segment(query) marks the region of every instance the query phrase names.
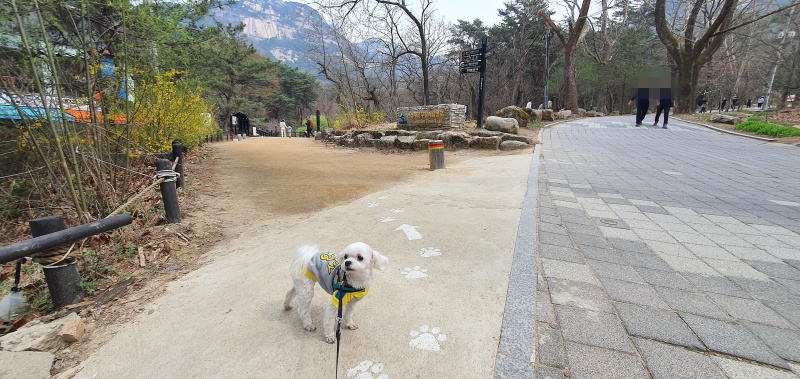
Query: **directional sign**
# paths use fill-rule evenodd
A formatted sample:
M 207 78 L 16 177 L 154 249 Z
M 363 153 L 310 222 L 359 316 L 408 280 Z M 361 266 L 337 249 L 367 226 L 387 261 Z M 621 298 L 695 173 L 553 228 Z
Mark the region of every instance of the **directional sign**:
M 461 69 L 461 73 L 474 73 L 481 72 L 479 67 L 474 67 L 472 68 L 465 68 Z
M 462 57 L 470 55 L 480 55 L 481 51 L 481 49 L 474 49 L 472 50 L 462 51 Z
M 416 226 L 409 225 L 405 224 L 403 224 L 394 230 L 398 231 L 402 231 L 405 233 L 408 240 L 417 240 L 422 239 L 422 237 L 420 233 L 416 230 Z
M 480 61 L 475 61 L 471 62 L 462 62 L 461 61 L 460 66 L 462 69 L 467 68 L 476 67 L 480 67 L 481 63 Z
M 478 55 L 473 55 L 463 56 L 462 55 L 461 62 L 467 62 L 476 61 L 478 62 L 482 60 L 482 57 L 479 53 Z

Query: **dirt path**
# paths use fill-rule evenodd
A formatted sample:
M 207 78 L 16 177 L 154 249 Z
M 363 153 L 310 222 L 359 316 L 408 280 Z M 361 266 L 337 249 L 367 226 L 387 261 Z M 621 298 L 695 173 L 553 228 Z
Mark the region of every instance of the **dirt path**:
M 349 202 L 429 171 L 427 152 L 342 149 L 304 138 L 249 138 L 243 141 L 222 142 L 209 145 L 190 155 L 186 165 L 187 185 L 181 192 L 183 219 L 182 224 L 154 227 L 153 235 L 174 235 L 177 231 L 189 238 L 188 244 L 174 239 L 172 250 L 164 260 L 151 263 L 134 273 L 134 281 L 123 295 L 105 305 L 80 314 L 87 323 L 87 338 L 58 353 L 54 372 L 68 371 L 109 340 L 124 325 L 131 322 L 165 291 L 167 284 L 196 270 L 231 252 L 214 248 L 247 233 L 252 233 L 254 238 L 260 239 L 269 235 L 270 231 L 304 227 L 303 220 L 320 211 Z M 471 157 L 528 153 L 516 152 L 447 151 L 446 164 L 453 164 Z

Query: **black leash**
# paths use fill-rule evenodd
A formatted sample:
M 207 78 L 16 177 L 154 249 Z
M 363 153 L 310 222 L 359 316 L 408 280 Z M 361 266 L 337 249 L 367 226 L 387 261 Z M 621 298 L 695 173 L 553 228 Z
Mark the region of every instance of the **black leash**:
M 337 323 L 335 335 L 336 339 L 336 360 L 335 377 L 338 379 L 338 371 L 340 347 L 341 325 L 343 314 L 343 299 L 347 293 L 361 292 L 365 289 L 358 289 L 351 287 L 347 281 L 345 271 L 339 267 L 339 272 L 341 272 L 341 281 L 334 282 L 333 287 L 335 297 L 338 301 L 337 319 Z M 339 278 L 336 275 L 335 280 Z

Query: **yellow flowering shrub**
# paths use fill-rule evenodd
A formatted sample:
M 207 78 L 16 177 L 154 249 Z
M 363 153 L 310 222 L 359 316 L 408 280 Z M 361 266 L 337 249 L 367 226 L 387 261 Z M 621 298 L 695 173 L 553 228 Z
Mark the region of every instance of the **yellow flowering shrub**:
M 362 108 L 359 108 L 353 111 L 342 106 L 343 112 L 339 113 L 333 122 L 333 128 L 337 129 L 346 128 L 357 128 L 372 124 L 379 124 L 385 122 L 386 116 L 385 112 L 375 111 L 367 111 Z
M 135 116 L 129 122 L 132 143 L 146 151 L 153 152 L 170 151 L 172 141 L 178 139 L 185 146 L 190 147 L 197 146 L 208 136 L 217 133 L 218 128 L 214 119 L 211 115 L 215 114 L 212 106 L 201 97 L 200 89 L 184 83 L 178 80 L 179 71 L 172 70 L 149 80 L 142 80 L 137 85 L 135 101 Z

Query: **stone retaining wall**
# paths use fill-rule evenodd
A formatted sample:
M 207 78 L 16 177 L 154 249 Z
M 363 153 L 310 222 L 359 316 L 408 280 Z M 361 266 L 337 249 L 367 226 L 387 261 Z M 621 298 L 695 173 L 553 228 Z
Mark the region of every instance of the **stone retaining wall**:
M 482 130 L 476 130 L 469 132 L 449 130 L 411 131 L 403 130 L 362 130 L 340 131 L 336 130 L 326 134 L 327 140 L 337 145 L 351 148 L 362 147 L 371 147 L 381 149 L 396 149 L 427 150 L 429 140 L 443 140 L 446 150 L 452 150 L 472 148 L 476 149 L 501 150 L 510 150 L 532 148 L 535 144 L 534 138 L 494 131 Z

